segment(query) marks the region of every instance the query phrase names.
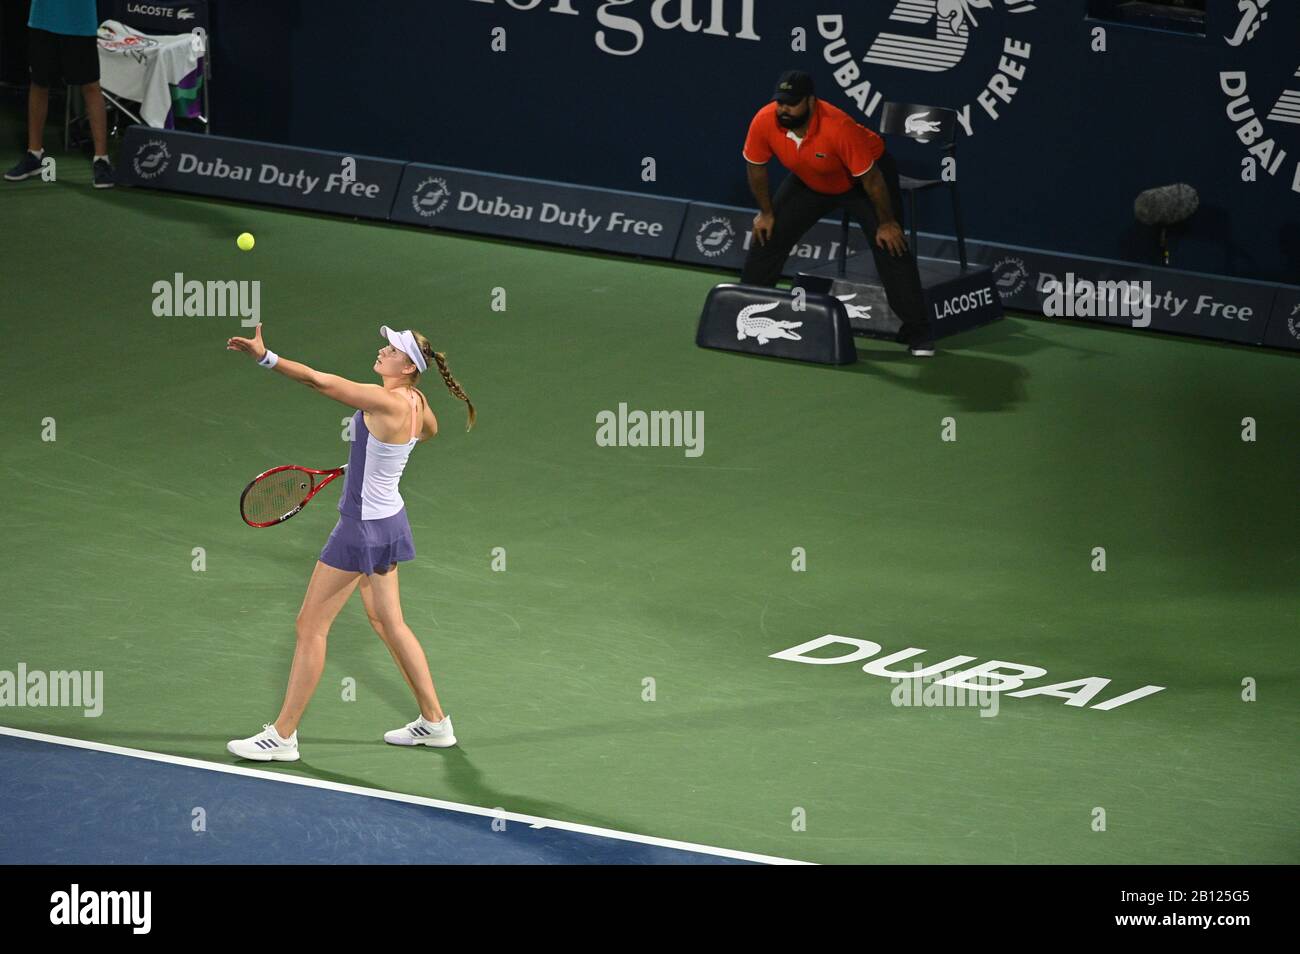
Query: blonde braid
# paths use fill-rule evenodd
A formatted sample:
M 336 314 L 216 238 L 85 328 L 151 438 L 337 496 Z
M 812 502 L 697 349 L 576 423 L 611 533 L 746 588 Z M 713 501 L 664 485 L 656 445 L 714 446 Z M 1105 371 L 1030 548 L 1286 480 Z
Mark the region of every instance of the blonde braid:
M 445 385 L 452 395 L 467 404 L 468 412 L 468 418 L 467 431 L 473 428 L 476 419 L 476 410 L 464 391 L 451 374 L 447 365 L 445 353 L 433 352 L 434 358 Z

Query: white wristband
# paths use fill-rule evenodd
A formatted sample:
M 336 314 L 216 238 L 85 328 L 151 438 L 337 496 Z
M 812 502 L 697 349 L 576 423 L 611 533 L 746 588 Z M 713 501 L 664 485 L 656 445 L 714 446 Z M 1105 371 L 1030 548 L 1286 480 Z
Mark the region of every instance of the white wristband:
M 257 362 L 261 366 L 269 369 L 274 368 L 279 359 L 278 355 L 269 349 L 267 349 L 264 357 Z

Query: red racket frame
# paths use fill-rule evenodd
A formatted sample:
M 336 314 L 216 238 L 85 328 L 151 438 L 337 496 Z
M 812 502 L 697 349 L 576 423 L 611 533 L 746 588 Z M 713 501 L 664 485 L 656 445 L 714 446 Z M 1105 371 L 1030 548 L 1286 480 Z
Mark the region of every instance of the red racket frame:
M 339 476 L 346 472 L 347 463 L 338 468 L 326 470 L 312 469 L 296 465 L 284 465 L 276 467 L 257 475 L 245 488 L 240 497 L 240 514 L 245 523 L 256 528 L 264 528 L 282 523 L 299 513 L 318 492 Z M 248 519 L 244 511 L 244 502 L 248 493 L 258 481 L 268 476 L 286 470 L 296 470 L 311 475 L 328 475 L 327 479 L 312 488 L 307 495 L 295 508 L 276 519 L 268 522 L 253 522 Z

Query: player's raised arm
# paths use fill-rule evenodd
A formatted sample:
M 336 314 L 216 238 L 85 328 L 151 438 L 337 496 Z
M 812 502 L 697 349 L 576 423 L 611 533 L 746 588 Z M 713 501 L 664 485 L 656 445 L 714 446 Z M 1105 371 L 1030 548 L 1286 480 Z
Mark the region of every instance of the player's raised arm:
M 393 395 L 381 386 L 355 382 L 337 375 L 318 371 L 302 363 L 281 358 L 264 345 L 260 323 L 252 339 L 236 337 L 228 339 L 227 350 L 241 351 L 254 357 L 261 366 L 275 370 L 291 379 L 308 386 L 330 398 L 350 407 L 365 411 L 391 410 L 393 403 Z

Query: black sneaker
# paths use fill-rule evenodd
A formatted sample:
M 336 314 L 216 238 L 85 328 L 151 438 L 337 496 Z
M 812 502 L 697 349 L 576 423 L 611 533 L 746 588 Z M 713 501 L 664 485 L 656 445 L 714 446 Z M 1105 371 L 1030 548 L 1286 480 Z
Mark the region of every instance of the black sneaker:
M 109 188 L 115 186 L 113 167 L 107 159 L 96 159 L 93 163 L 93 186 L 98 189 Z
M 911 328 L 904 326 L 895 335 L 895 341 L 908 347 L 909 353 L 914 356 L 933 356 L 935 352 L 935 344 L 929 333 L 923 331 L 918 334 Z
M 42 167 L 42 159 L 38 158 L 30 151 L 24 151 L 23 157 L 10 170 L 5 173 L 4 178 L 9 181 L 19 181 L 40 174 Z

